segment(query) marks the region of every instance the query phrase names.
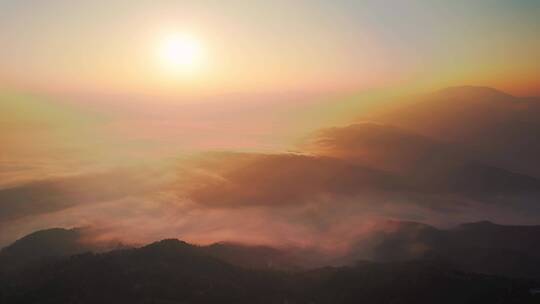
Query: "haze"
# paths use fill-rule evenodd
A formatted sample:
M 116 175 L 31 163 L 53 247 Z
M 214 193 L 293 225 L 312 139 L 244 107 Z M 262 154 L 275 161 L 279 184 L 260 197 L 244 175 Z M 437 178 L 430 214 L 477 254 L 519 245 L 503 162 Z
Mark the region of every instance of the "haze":
M 170 237 L 201 244 L 223 241 L 315 248 L 332 253 L 344 253 L 384 220 L 415 221 L 447 228 L 466 222 L 488 220 L 503 224 L 537 224 L 540 219 L 540 119 L 540 48 L 540 2 L 532 1 L 202 1 L 0 1 L 0 245 L 6 245 L 31 232 L 52 227 L 88 227 L 92 240 L 118 240 L 135 245 Z

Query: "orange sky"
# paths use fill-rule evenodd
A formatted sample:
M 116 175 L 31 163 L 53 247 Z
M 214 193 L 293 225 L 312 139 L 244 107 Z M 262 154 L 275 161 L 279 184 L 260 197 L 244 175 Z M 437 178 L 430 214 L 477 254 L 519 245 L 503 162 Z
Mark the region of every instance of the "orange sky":
M 463 1 L 441 4 L 429 1 L 383 4 L 373 1 L 339 1 L 335 3 L 278 1 L 274 3 L 231 1 L 226 4 L 209 1 L 184 2 L 164 1 L 113 1 L 92 3 L 57 0 L 48 2 L 3 2 L 0 6 L 0 62 L 2 69 L 0 76 L 5 85 L 32 89 L 85 92 L 144 93 L 171 96 L 220 94 L 234 92 L 269 92 L 345 90 L 405 85 L 432 89 L 453 85 L 472 84 L 498 87 L 516 94 L 539 94 L 538 81 L 540 42 L 537 35 L 539 6 L 536 2 Z M 163 39 L 176 34 L 194 36 L 205 52 L 201 60 L 205 65 L 193 73 L 172 73 L 163 67 L 159 53 Z

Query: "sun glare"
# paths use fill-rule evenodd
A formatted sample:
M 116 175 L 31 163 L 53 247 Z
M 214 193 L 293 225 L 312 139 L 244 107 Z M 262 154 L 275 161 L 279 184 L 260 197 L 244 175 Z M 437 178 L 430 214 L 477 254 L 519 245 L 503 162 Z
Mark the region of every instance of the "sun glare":
M 168 36 L 162 40 L 159 46 L 159 58 L 163 66 L 169 71 L 182 73 L 187 72 L 194 72 L 200 69 L 203 63 L 204 51 L 202 46 L 199 40 L 192 36 L 184 34 L 177 34 Z

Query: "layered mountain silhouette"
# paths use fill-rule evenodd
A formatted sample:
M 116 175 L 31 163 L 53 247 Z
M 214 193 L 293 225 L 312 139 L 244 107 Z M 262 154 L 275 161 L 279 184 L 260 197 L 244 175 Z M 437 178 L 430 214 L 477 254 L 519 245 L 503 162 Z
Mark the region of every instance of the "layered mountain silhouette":
M 505 226 L 485 221 L 481 222 L 464 224 L 452 229 L 444 230 L 423 224 L 410 222 L 389 222 L 384 224 L 366 240 L 357 244 L 357 249 L 351 251 L 349 258 L 353 260 L 361 257 L 382 262 L 424 259 L 444 261 L 461 270 L 465 271 L 516 277 L 540 277 L 540 226 Z
M 174 239 L 167 239 L 139 248 L 116 250 L 105 253 L 89 253 L 73 255 L 48 261 L 44 260 L 15 274 L 1 274 L 0 279 L 0 300 L 4 303 L 335 303 L 356 303 L 361 300 L 376 303 L 533 303 L 539 298 L 529 292 L 538 283 L 529 279 L 511 279 L 463 271 L 444 261 L 431 259 L 379 263 L 363 262 L 350 266 L 321 268 L 302 271 L 284 271 L 253 269 L 232 264 L 216 256 L 216 252 L 228 251 L 229 256 L 238 249 L 228 249 L 196 246 Z M 483 223 L 462 226 L 449 234 L 465 232 L 469 237 L 463 243 L 470 246 L 475 237 L 483 238 L 495 229 L 503 229 L 503 239 L 527 235 L 538 227 L 507 227 Z M 65 248 L 67 253 L 74 250 L 66 245 L 73 242 L 70 238 L 63 239 L 66 244 L 59 242 L 37 241 L 41 237 L 47 239 L 53 234 L 70 233 L 62 230 L 49 230 L 20 240 L 15 244 L 3 249 L 13 253 L 27 245 L 54 245 Z M 507 245 L 518 250 L 528 247 L 515 241 Z M 492 239 L 479 244 L 481 248 L 493 246 Z M 427 236 L 438 230 L 423 225 Z M 416 229 L 415 224 L 404 223 L 404 230 Z M 254 258 L 261 253 L 261 247 L 253 247 Z M 48 251 L 61 254 L 62 248 Z M 240 255 L 245 255 L 247 249 L 242 249 Z
M 379 223 L 368 237 L 358 241 L 346 255 L 335 260 L 344 265 L 351 265 L 360 260 L 368 260 L 383 262 L 405 261 L 423 259 L 441 260 L 452 264 L 465 271 L 517 277 L 540 277 L 540 226 L 511 226 L 495 224 L 487 221 L 464 224 L 452 229 L 439 229 L 429 225 L 411 222 L 388 221 Z M 33 233 L 18 240 L 0 251 L 0 265 L 3 270 L 18 269 L 45 261 L 53 261 L 78 254 L 117 251 L 131 248 L 125 245 L 110 243 L 96 243 L 84 242 L 81 228 L 71 229 L 54 228 Z M 234 265 L 247 269 L 265 269 L 295 271 L 309 267 L 301 257 L 307 258 L 308 251 L 301 252 L 292 248 L 286 249 L 267 246 L 230 243 L 217 243 L 205 246 L 196 246 L 175 240 L 164 240 L 143 248 L 166 247 L 181 248 Z M 312 251 L 312 255 L 320 254 Z
M 53 228 L 35 232 L 23 237 L 12 244 L 0 250 L 0 272 L 16 271 L 45 262 L 55 261 L 66 257 L 88 253 L 98 253 L 128 249 L 133 247 L 117 242 L 102 241 L 102 242 L 89 241 L 85 239 L 85 228 L 66 229 L 60 228 Z M 183 246 L 203 255 L 216 258 L 228 263 L 251 269 L 275 269 L 290 270 L 300 268 L 304 263 L 297 254 L 268 246 L 254 245 L 226 242 L 217 243 L 206 246 L 193 246 L 177 240 L 169 239 L 148 245 L 150 249 L 154 246 L 162 247 L 171 246 L 176 249 Z
M 53 228 L 51 229 L 43 230 L 32 233 L 16 241 L 12 244 L 4 248 L 0 251 L 0 265 L 3 270 L 10 269 L 15 269 L 46 259 L 50 259 L 68 256 L 97 250 L 97 247 L 92 245 L 83 243 L 82 238 L 81 229 L 78 228 L 72 229 Z

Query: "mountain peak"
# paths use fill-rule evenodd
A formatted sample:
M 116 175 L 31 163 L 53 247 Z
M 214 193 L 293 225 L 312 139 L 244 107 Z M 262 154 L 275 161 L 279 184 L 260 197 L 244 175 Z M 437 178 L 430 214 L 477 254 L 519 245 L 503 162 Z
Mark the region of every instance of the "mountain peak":
M 48 229 L 40 230 L 27 235 L 19 239 L 9 246 L 5 247 L 2 251 L 16 251 L 20 253 L 21 250 L 31 252 L 39 248 L 48 247 L 56 247 L 60 245 L 64 245 L 69 244 L 70 246 L 78 242 L 81 236 L 81 229 L 79 228 L 68 229 L 60 228 L 52 228 Z
M 68 229 L 58 228 L 52 228 L 35 232 L 21 238 L 10 245 L 4 248 L 0 252 L 0 264 L 4 267 L 11 268 L 35 262 L 43 259 L 63 257 L 96 250 L 92 244 L 87 244 L 81 241 L 81 228 Z
M 171 250 L 183 249 L 190 248 L 194 247 L 194 246 L 186 242 L 174 238 L 170 238 L 168 239 L 164 239 L 150 244 L 146 246 L 143 247 L 149 249 Z
M 500 97 L 498 98 L 506 97 L 510 97 L 512 96 L 506 93 L 490 87 L 480 86 L 472 86 L 468 85 L 466 86 L 455 86 L 446 88 L 435 92 L 435 94 L 447 97 L 458 98 L 493 98 Z

